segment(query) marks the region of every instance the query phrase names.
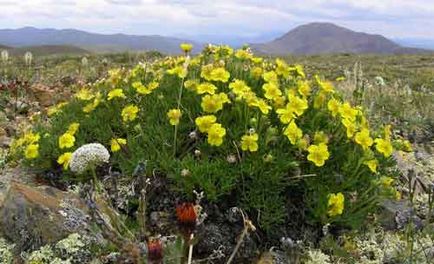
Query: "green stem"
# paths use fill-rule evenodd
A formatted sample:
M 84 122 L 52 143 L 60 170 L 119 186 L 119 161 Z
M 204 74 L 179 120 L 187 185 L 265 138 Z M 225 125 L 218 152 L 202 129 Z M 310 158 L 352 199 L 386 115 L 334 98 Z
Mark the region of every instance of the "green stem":
M 93 167 L 92 166 L 91 170 L 93 178 L 93 182 L 94 188 L 98 194 L 100 192 L 100 188 L 99 186 L 97 177 L 95 168 Z
M 180 109 L 181 107 L 181 102 L 183 91 L 184 83 L 184 79 L 186 78 L 182 78 L 177 101 L 177 109 Z M 177 146 L 177 141 L 178 125 L 175 125 L 174 136 L 173 151 L 173 155 L 175 158 L 176 154 Z

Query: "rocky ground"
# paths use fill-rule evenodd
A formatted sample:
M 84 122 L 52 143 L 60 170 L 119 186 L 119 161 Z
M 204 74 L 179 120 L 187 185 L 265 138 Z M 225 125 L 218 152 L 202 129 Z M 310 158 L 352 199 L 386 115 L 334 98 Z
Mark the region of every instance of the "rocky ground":
M 0 263 L 21 263 L 25 260 L 29 263 L 51 263 L 44 260 L 54 263 L 119 263 L 119 254 L 111 253 L 107 250 L 94 250 L 94 248 L 109 248 L 107 237 L 95 222 L 87 201 L 80 192 L 79 188 L 59 189 L 53 186 L 34 173 L 22 168 L 13 162 L 7 162 L 7 154 L 13 138 L 28 127 L 32 118 L 50 104 L 51 91 L 44 94 L 44 87 L 35 87 L 40 94 L 32 100 L 17 100 L 8 103 L 6 111 L 0 111 L 0 255 Z M 395 152 L 395 158 L 402 175 L 402 186 L 401 191 L 405 197 L 414 194 L 414 200 L 386 201 L 378 217 L 378 222 L 381 230 L 368 237 L 358 237 L 354 240 L 356 245 L 367 248 L 357 253 L 362 256 L 369 255 L 373 244 L 382 252 L 374 251 L 382 261 L 362 263 L 383 263 L 386 254 L 397 254 L 385 251 L 384 238 L 400 240 L 394 237 L 395 232 L 405 229 L 408 223 L 413 223 L 416 230 L 421 230 L 430 224 L 426 220 L 432 212 L 427 206 L 427 190 L 433 189 L 434 175 L 434 158 L 433 143 L 425 140 L 424 144 L 415 147 L 415 152 L 410 154 Z M 195 263 L 225 263 L 235 248 L 245 227 L 246 222 L 239 208 L 232 207 L 230 201 L 225 208 L 203 202 L 202 207 L 207 216 L 196 231 Z M 298 263 L 302 252 L 311 245 L 304 241 L 312 241 L 321 236 L 307 226 L 298 226 L 296 218 L 292 223 L 288 222 L 288 228 L 272 236 L 274 241 L 261 241 L 261 234 L 250 229 L 243 239 L 236 258 L 237 263 L 251 263 L 252 258 L 259 263 Z M 152 179 L 147 196 L 149 203 L 146 213 L 148 221 L 148 232 L 154 234 L 162 234 L 167 244 L 174 244 L 173 236 L 177 231 L 174 209 L 179 199 L 167 188 L 168 184 L 164 178 L 157 175 Z M 115 190 L 110 190 L 110 182 L 105 182 L 116 211 L 120 211 L 127 215 L 131 213 L 125 203 L 134 195 L 134 186 L 123 186 Z M 428 240 L 424 241 L 420 251 L 434 259 L 434 242 Z M 317 257 L 326 259 L 323 263 L 327 263 L 327 254 L 307 249 L 308 254 L 312 260 Z M 103 212 L 112 207 L 103 201 L 97 201 L 97 206 Z M 270 250 L 265 250 L 268 244 L 275 246 Z M 95 259 L 96 251 L 100 256 Z M 40 260 L 43 262 L 28 262 Z

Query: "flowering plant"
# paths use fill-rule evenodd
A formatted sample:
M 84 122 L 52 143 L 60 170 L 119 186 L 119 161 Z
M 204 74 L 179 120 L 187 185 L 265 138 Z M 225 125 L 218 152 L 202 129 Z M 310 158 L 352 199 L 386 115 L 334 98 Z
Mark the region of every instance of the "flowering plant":
M 203 189 L 209 201 L 218 202 L 231 197 L 230 201 L 248 210 L 264 229 L 274 228 L 286 219 L 285 207 L 295 190 L 301 195 L 302 207 L 314 221 L 325 223 L 333 222 L 353 226 L 361 223 L 366 215 L 373 210 L 384 193 L 397 193 L 392 185 L 379 184 L 381 176 L 390 176 L 392 145 L 390 126 L 381 131 L 372 130 L 362 108 L 344 101 L 332 83 L 317 76 L 307 76 L 300 65 L 290 65 L 279 59 L 271 61 L 254 56 L 248 48 L 235 51 L 226 46 L 209 46 L 200 54 L 191 58 L 188 54 L 190 47 L 184 46 L 185 55 L 160 59 L 138 65 L 131 70 L 117 69 L 109 71 L 107 77 L 79 90 L 71 101 L 50 112 L 50 125 L 40 124 L 31 132 L 16 140 L 13 147 L 17 152 L 24 151 L 28 165 L 44 170 L 63 167 L 64 175 L 73 177 L 68 170 L 77 170 L 70 153 L 82 145 L 91 142 L 100 142 L 111 150 L 111 166 L 121 171 L 124 177 L 131 177 L 136 163 L 143 160 L 149 161 L 148 166 L 163 173 L 172 180 L 174 189 L 189 195 L 195 189 Z

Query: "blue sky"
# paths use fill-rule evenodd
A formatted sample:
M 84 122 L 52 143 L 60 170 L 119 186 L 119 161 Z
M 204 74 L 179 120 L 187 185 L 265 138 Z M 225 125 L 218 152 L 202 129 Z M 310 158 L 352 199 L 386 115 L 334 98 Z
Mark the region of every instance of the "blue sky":
M 258 40 L 269 39 L 287 31 L 298 25 L 310 22 L 332 22 L 355 30 L 381 34 L 393 38 L 419 38 L 434 39 L 434 0 L 294 0 L 279 1 L 273 0 L 86 0 L 0 0 L 0 28 L 17 28 L 27 26 L 46 28 L 73 28 L 102 33 L 153 34 L 188 37 L 199 39 L 235 39 Z

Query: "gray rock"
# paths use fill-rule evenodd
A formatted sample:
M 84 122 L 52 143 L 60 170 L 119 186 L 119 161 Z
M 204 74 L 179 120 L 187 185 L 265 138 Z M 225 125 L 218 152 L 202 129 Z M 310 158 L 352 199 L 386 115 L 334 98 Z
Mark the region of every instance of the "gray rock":
M 12 181 L 10 184 L 3 201 L 0 205 L 0 235 L 11 241 L 15 244 L 17 252 L 36 249 L 46 244 L 56 242 L 66 237 L 71 233 L 82 233 L 88 229 L 87 222 L 86 208 L 84 204 L 75 194 L 63 192 L 51 187 L 35 187 L 21 183 Z
M 383 228 L 387 230 L 397 230 L 395 229 L 401 230 L 408 224 L 413 223 L 416 227 L 416 229 L 422 229 L 422 221 L 415 213 L 409 201 L 403 200 L 395 201 L 397 200 L 386 200 L 380 205 L 381 209 L 379 215 L 379 221 Z
M 8 148 L 10 147 L 12 143 L 12 139 L 10 137 L 4 136 L 0 136 L 0 148 Z

